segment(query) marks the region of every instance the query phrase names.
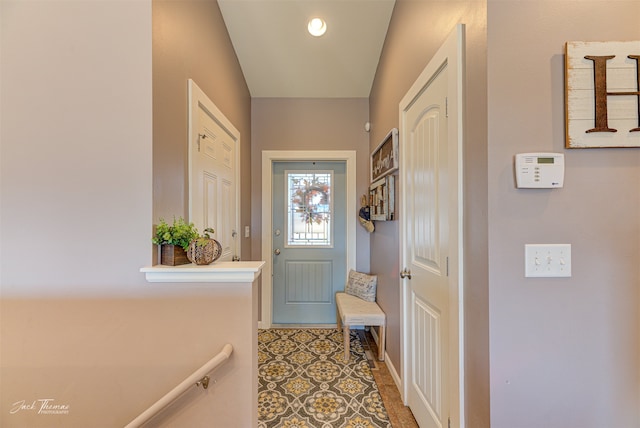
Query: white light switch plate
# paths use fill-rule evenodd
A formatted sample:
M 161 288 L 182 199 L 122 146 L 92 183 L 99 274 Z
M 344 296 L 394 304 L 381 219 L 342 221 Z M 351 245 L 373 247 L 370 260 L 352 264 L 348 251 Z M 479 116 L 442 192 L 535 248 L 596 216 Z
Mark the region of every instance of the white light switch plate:
M 571 277 L 571 244 L 525 244 L 525 277 Z

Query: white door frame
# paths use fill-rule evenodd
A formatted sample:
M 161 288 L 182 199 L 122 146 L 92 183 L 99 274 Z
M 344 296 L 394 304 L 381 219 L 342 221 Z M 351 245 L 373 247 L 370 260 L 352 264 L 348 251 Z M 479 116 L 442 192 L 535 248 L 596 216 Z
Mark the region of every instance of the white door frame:
M 346 224 L 346 270 L 355 269 L 356 263 L 356 169 L 356 151 L 262 151 L 262 235 L 261 258 L 266 262 L 262 272 L 261 305 L 261 318 L 258 328 L 270 328 L 272 324 L 272 271 L 273 255 L 271 255 L 273 226 L 272 221 L 272 179 L 273 163 L 280 161 L 346 161 L 346 211 L 347 215 Z
M 463 139 L 464 75 L 464 24 L 458 24 L 402 99 L 399 106 L 399 125 L 403 129 L 403 114 L 413 103 L 440 68 L 446 63 L 449 70 L 449 80 L 447 113 L 450 123 L 448 130 L 448 145 L 457 152 L 457 164 L 449 166 L 456 170 L 454 185 L 457 191 L 457 226 L 457 254 L 458 264 L 449 271 L 450 281 L 450 302 L 456 302 L 451 305 L 450 331 L 456 331 L 458 348 L 457 364 L 452 362 L 451 367 L 457 367 L 458 397 L 450 397 L 450 411 L 460 423 L 452 426 L 464 427 L 464 342 L 463 245 Z M 404 403 L 407 404 L 409 385 L 409 367 L 411 355 L 409 354 L 408 319 L 409 298 L 407 288 L 404 284 L 404 280 L 399 279 L 400 297 L 402 384 L 401 391 Z M 406 223 L 400 215 L 400 240 L 402 265 L 406 267 L 409 256 L 406 252 Z M 399 142 L 400 160 L 400 170 L 404 170 L 407 161 L 404 157 L 405 136 L 401 129 Z M 402 212 L 406 213 L 404 182 L 400 179 L 400 192 L 402 200 Z
M 200 107 L 206 110 L 215 122 L 224 129 L 234 142 L 235 159 L 233 160 L 235 187 L 235 230 L 236 234 L 235 243 L 235 256 L 241 256 L 241 245 L 242 239 L 239 238 L 239 230 L 241 222 L 240 217 L 240 193 L 241 185 L 240 162 L 240 133 L 221 111 L 197 85 L 192 79 L 188 79 L 188 101 L 189 105 L 188 130 L 188 199 L 189 217 L 188 219 L 191 223 L 193 216 L 193 196 L 191 190 L 191 179 L 193 171 L 192 146 L 198 144 L 199 135 L 198 122 L 196 118 L 196 113 Z

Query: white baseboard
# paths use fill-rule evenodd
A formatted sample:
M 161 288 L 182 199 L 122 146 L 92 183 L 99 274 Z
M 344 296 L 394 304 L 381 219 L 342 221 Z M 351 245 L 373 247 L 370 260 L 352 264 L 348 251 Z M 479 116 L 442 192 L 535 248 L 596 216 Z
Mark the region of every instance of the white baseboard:
M 402 381 L 396 369 L 393 365 L 389 356 L 385 351 L 385 364 L 386 364 L 390 374 L 396 385 L 401 395 L 404 404 L 406 405 L 406 401 L 403 395 Z
M 388 354 L 385 349 L 385 359 L 384 361 L 387 366 L 390 374 L 402 396 L 402 384 L 401 379 L 391 361 Z M 373 337 L 376 344 L 379 344 L 379 338 L 377 333 L 375 329 L 371 327 L 370 331 Z M 404 403 L 404 397 L 402 397 L 403 401 Z

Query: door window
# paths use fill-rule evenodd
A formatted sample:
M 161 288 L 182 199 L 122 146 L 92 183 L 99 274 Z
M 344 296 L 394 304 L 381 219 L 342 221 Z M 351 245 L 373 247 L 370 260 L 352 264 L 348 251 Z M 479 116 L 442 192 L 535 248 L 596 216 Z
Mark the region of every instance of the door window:
M 332 193 L 333 171 L 286 171 L 287 200 L 286 213 L 286 246 L 291 247 L 303 246 L 308 247 L 332 247 L 332 218 L 333 212 Z

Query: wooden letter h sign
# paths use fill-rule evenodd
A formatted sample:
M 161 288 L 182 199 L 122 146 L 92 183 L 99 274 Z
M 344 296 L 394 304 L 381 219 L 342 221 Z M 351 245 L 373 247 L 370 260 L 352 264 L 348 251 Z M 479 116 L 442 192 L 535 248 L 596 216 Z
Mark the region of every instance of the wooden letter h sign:
M 565 98 L 566 148 L 619 147 L 640 147 L 640 40 L 629 42 L 570 42 L 566 43 L 565 64 Z

